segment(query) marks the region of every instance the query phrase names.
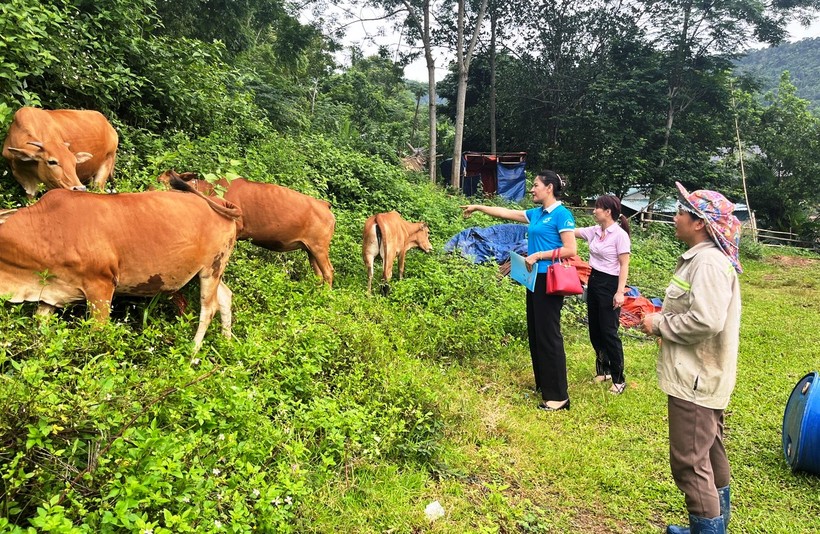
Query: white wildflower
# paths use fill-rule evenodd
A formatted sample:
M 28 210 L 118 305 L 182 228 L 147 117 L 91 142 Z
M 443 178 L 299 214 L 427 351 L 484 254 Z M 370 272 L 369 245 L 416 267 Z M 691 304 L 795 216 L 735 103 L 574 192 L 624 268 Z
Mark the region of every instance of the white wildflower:
M 252 494 L 254 498 L 258 498 L 260 495 L 260 493 L 259 489 L 255 488 L 254 488 L 252 492 Z
M 291 505 L 293 501 L 292 497 L 288 495 L 288 496 L 285 497 L 285 502 L 287 505 Z
M 214 523 L 215 528 L 219 529 L 222 528 L 222 524 L 221 521 L 217 520 L 215 520 Z
M 214 468 L 212 471 L 212 472 L 215 476 L 219 476 L 221 474 L 221 470 L 217 468 Z
M 225 440 L 225 435 L 221 433 L 218 436 L 218 440 L 223 441 Z
M 191 365 L 195 366 L 199 364 L 201 360 L 199 359 L 201 358 L 193 358 L 190 363 L 191 363 Z

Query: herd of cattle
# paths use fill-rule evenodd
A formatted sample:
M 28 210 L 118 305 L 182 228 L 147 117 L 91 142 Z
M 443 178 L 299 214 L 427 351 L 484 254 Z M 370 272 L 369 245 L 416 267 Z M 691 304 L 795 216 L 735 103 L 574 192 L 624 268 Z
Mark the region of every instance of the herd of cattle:
M 8 160 L 13 175 L 33 201 L 42 182 L 48 191 L 28 207 L 0 211 L 0 294 L 13 303 L 38 302 L 37 314 L 46 314 L 69 303 L 87 301 L 92 317 L 101 322 L 107 321 L 114 295 L 146 297 L 176 292 L 197 275 L 200 283 L 200 316 L 193 349 L 199 350 L 209 324 L 219 310 L 223 334 L 230 339 L 232 292 L 221 280 L 236 240 L 248 240 L 255 245 L 278 252 L 305 249 L 314 272 L 332 287 L 334 272 L 328 252 L 336 221 L 329 203 L 275 184 L 253 182 L 242 178 L 211 183 L 192 173 L 165 172 L 157 179 L 171 189 L 129 193 L 103 194 L 86 192 L 86 184 L 101 190 L 114 171 L 118 141 L 117 132 L 100 112 L 84 110 L 44 110 L 25 106 L 16 112 L 3 146 L 2 156 Z M 374 215 L 366 221 L 363 236 L 362 254 L 367 273 L 367 289 L 370 294 L 375 256 L 383 257 L 383 284 L 391 279 L 394 260 L 398 255 L 400 279 L 403 275 L 406 252 L 415 247 L 431 252 L 427 224 L 406 222 L 396 211 Z M 216 193 L 216 186 L 225 190 L 222 198 Z

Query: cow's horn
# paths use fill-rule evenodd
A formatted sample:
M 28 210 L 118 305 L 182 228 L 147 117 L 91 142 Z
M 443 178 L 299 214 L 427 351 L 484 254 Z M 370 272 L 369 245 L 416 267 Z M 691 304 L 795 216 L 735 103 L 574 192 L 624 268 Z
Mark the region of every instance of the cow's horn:
M 43 149 L 43 144 L 42 142 L 28 141 L 27 144 L 30 144 L 37 147 L 41 149 Z

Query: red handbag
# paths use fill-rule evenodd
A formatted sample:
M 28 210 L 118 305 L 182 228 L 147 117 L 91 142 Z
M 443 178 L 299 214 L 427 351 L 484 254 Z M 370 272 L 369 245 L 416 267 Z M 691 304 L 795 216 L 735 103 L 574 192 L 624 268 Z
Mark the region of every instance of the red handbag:
M 555 249 L 552 254 L 552 264 L 548 267 L 546 281 L 546 293 L 552 295 L 569 296 L 583 294 L 583 289 L 576 268 L 568 262 L 564 262 L 557 258 L 559 249 Z

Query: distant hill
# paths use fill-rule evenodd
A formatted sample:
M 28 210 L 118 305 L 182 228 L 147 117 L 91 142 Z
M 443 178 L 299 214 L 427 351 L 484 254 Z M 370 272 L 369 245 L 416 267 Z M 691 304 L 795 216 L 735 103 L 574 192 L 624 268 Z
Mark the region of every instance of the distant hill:
M 752 74 L 763 84 L 762 89 L 763 93 L 776 89 L 782 72 L 788 70 L 800 97 L 810 101 L 813 109 L 820 110 L 820 38 L 811 38 L 791 43 L 786 43 L 773 47 L 749 51 L 746 56 L 736 62 L 738 71 Z

